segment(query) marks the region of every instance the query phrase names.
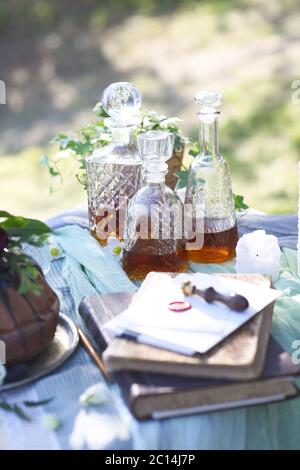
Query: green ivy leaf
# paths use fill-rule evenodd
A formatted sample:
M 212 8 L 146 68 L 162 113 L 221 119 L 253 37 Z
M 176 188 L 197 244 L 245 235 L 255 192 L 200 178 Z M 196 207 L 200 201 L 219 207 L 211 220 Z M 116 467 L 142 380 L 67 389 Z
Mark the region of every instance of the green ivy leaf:
M 0 211 L 0 218 L 6 218 L 11 217 L 11 214 L 5 211 Z
M 16 403 L 10 404 L 6 401 L 2 401 L 1 403 L 0 401 L 0 409 L 1 409 L 7 412 L 13 413 L 21 419 L 25 421 L 31 421 L 31 419 L 24 411 L 20 405 Z M 52 398 L 42 400 L 38 401 L 25 401 L 24 400 L 23 405 L 30 408 L 31 407 L 35 407 L 47 405 L 49 403 L 54 399 Z
M 178 178 L 177 187 L 179 189 L 181 189 L 187 186 L 188 170 L 182 170 L 175 173 Z
M 244 201 L 244 196 L 240 195 L 233 194 L 234 200 L 234 205 L 236 210 L 244 210 L 249 208 L 249 207 Z
M 97 116 L 105 118 L 109 117 L 109 116 L 104 109 L 101 103 L 102 102 L 97 102 L 95 106 L 93 110 L 93 111 Z
M 40 271 L 32 259 L 22 252 L 22 243 L 28 243 L 35 246 L 41 246 L 46 240 L 51 230 L 45 223 L 35 219 L 29 219 L 19 216 L 12 215 L 5 211 L 0 211 L 0 227 L 4 229 L 7 233 L 9 238 L 9 243 L 7 248 L 2 255 L 2 260 L 9 269 L 9 274 L 10 278 L 16 275 L 19 282 L 18 291 L 22 295 L 29 291 L 36 295 L 41 293 L 42 286 L 37 281 Z
M 40 156 L 40 162 L 41 166 L 45 167 L 48 169 L 49 173 L 52 177 L 60 176 L 60 173 L 57 168 L 56 165 L 51 162 L 49 158 L 46 154 L 44 154 Z
M 54 138 L 52 142 L 55 142 L 59 144 L 60 151 L 61 150 L 72 149 L 76 144 L 76 136 L 74 136 L 74 134 L 69 135 L 62 133 L 60 133 Z
M 19 405 L 15 404 L 10 404 L 6 402 L 0 402 L 0 408 L 4 410 L 5 411 L 13 413 L 23 420 L 27 421 L 31 421 L 31 419 L 22 409 Z
M 10 405 L 6 402 L 0 402 L 0 408 L 4 410 L 5 411 L 11 411 L 11 405 Z
M 15 404 L 13 406 L 12 412 L 14 413 L 23 420 L 27 421 L 31 421 L 31 419 L 23 410 L 19 405 Z
M 49 172 L 51 176 L 56 177 L 54 176 L 58 176 L 60 175 L 59 171 L 52 166 L 49 166 Z
M 193 143 L 192 147 L 189 151 L 189 155 L 192 155 L 190 156 L 195 157 L 199 154 L 200 150 L 200 146 L 199 142 L 195 142 L 197 143 Z
M 6 216 L 0 213 L 0 217 L 6 217 L 6 220 L 0 223 L 0 226 L 5 229 L 9 237 L 19 238 L 21 242 L 25 242 L 29 240 L 33 236 L 37 237 L 44 234 L 49 234 L 51 231 L 50 227 L 45 224 L 45 223 L 38 220 L 34 219 L 25 218 L 20 216 L 14 216 L 9 214 Z

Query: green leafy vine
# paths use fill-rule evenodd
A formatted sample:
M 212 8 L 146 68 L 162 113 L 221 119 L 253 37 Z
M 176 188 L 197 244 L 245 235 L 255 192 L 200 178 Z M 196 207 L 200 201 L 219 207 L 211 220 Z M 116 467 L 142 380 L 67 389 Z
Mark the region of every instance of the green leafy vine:
M 38 220 L 26 218 L 19 216 L 15 216 L 5 211 L 0 211 L 0 289 L 4 288 L 12 282 L 17 284 L 17 289 L 20 294 L 31 292 L 39 295 L 41 287 L 37 280 L 39 274 L 39 270 L 37 266 L 22 250 L 23 243 L 28 243 L 38 247 L 43 245 L 52 230 L 44 223 Z

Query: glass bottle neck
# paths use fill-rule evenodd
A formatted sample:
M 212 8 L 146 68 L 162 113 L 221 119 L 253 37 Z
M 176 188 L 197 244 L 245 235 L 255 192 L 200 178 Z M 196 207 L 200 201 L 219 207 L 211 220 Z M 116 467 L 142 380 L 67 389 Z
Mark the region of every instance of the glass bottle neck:
M 146 185 L 156 186 L 160 186 L 165 185 L 165 173 L 162 174 L 148 175 L 145 173 L 144 172 L 144 177 L 146 181 Z
M 111 127 L 112 142 L 126 145 L 133 141 L 133 135 L 134 127 L 136 126 L 131 126 L 117 127 L 113 126 L 115 127 Z
M 146 184 L 156 185 L 155 184 L 161 185 L 160 184 L 165 183 L 165 179 L 168 168 L 167 164 L 164 162 L 150 161 L 146 163 L 144 163 L 143 174 Z
M 200 148 L 200 155 L 203 156 L 220 157 L 219 151 L 218 140 L 218 120 L 216 116 L 211 120 L 207 121 L 200 119 L 200 130 L 199 134 Z

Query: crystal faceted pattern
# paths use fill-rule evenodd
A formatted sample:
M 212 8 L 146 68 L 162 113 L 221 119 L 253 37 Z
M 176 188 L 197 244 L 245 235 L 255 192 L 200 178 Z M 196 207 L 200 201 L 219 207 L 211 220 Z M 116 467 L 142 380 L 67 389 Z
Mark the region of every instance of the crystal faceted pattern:
M 123 239 L 123 228 L 128 201 L 141 186 L 141 163 L 135 141 L 134 130 L 139 121 L 139 112 L 141 104 L 141 95 L 133 84 L 125 82 L 120 82 L 112 84 L 103 91 L 102 104 L 105 110 L 110 116 L 105 123 L 111 129 L 111 143 L 94 151 L 86 160 L 88 201 L 89 205 L 89 221 L 91 233 L 104 245 L 110 235 Z
M 184 272 L 187 268 L 187 257 L 183 237 L 183 205 L 177 195 L 165 183 L 165 176 L 168 168 L 166 162 L 172 156 L 173 146 L 173 136 L 167 132 L 157 131 L 148 131 L 138 137 L 138 144 L 141 157 L 143 161 L 143 173 L 146 184 L 135 195 L 131 200 L 128 207 L 123 254 L 123 268 L 132 280 L 143 280 L 150 271 L 174 272 Z
M 197 113 L 200 121 L 200 152 L 194 159 L 189 170 L 185 203 L 192 206 L 192 234 L 197 233 L 197 227 L 201 227 L 202 235 L 202 246 L 188 249 L 188 256 L 191 261 L 205 263 L 217 263 L 226 261 L 235 256 L 235 250 L 238 238 L 236 219 L 229 168 L 226 162 L 219 152 L 218 143 L 218 120 L 222 103 L 222 96 L 219 92 L 207 91 L 201 91 L 194 97 L 198 109 Z M 200 216 L 202 220 L 197 220 L 196 207 L 201 207 Z M 189 240 L 193 242 L 193 238 L 188 236 Z

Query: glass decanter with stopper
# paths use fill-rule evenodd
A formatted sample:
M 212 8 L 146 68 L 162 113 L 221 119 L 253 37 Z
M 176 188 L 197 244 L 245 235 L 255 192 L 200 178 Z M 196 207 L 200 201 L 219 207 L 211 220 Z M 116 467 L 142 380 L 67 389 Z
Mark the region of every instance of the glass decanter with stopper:
M 141 104 L 141 96 L 137 89 L 132 83 L 124 82 L 118 82 L 110 85 L 104 90 L 102 98 L 102 105 L 110 117 L 105 120 L 105 125 L 111 129 L 111 142 L 102 148 L 94 150 L 92 154 L 86 158 L 88 202 L 90 231 L 100 243 L 106 244 L 108 236 L 116 236 L 121 239 L 123 238 L 123 228 L 127 205 L 128 201 L 141 185 L 142 180 L 141 173 L 141 162 L 135 142 L 134 130 L 139 122 L 139 111 Z
M 192 225 L 194 234 L 200 230 L 202 236 L 201 243 L 194 250 L 191 243 L 188 249 L 189 260 L 202 263 L 218 263 L 227 261 L 235 256 L 235 250 L 238 239 L 238 234 L 229 168 L 226 162 L 219 152 L 218 143 L 218 120 L 223 99 L 220 93 L 212 91 L 201 91 L 194 97 L 198 109 L 197 113 L 200 121 L 200 152 L 193 161 L 189 170 L 185 202 L 192 207 Z M 195 210 L 200 207 L 200 211 Z M 189 236 L 190 241 L 194 241 Z
M 138 136 L 138 145 L 141 158 L 143 162 L 143 176 L 146 184 L 138 191 L 129 202 L 126 222 L 125 237 L 123 248 L 123 268 L 132 280 L 143 280 L 150 271 L 170 272 L 182 272 L 186 271 L 188 264 L 183 235 L 183 205 L 178 196 L 165 183 L 165 178 L 168 168 L 166 161 L 172 157 L 174 136 L 166 132 L 160 131 L 148 131 Z

